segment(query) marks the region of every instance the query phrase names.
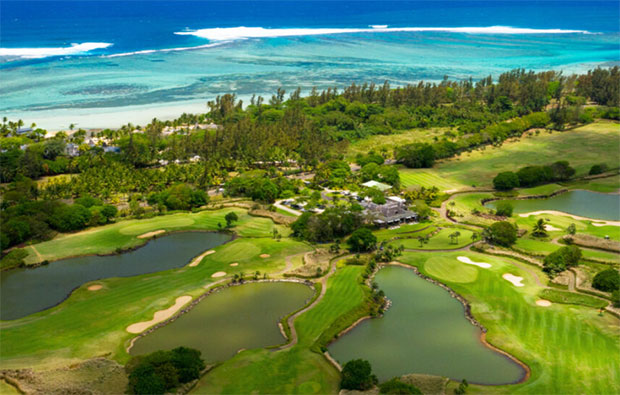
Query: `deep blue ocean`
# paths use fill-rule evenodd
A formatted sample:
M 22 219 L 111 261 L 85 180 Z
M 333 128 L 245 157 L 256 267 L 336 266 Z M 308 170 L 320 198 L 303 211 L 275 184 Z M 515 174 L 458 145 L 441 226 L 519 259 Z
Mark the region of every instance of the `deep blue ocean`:
M 244 98 L 256 93 L 270 96 L 279 86 L 287 89 L 335 86 L 370 81 L 381 83 L 386 80 L 396 85 L 426 80 L 480 78 L 520 67 L 537 70 L 552 69 L 574 72 L 582 72 L 597 65 L 611 65 L 620 63 L 620 2 L 616 1 L 323 1 L 12 1 L 1 0 L 0 8 L 0 115 L 23 119 L 53 129 L 64 128 L 71 122 L 83 127 L 118 126 L 125 122 L 141 123 L 154 117 L 167 118 L 186 112 L 202 111 L 206 102 L 219 94 L 233 92 Z

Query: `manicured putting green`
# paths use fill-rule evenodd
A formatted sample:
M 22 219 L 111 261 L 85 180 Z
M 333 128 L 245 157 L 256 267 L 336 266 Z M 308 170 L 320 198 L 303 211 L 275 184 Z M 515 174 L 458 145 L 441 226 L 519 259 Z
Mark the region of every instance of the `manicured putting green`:
M 460 283 L 469 283 L 476 280 L 478 273 L 478 269 L 459 261 L 453 257 L 448 257 L 436 256 L 427 260 L 424 266 L 425 270 L 431 275 L 445 281 Z
M 261 251 L 260 247 L 255 244 L 254 242 L 241 240 L 221 248 L 217 253 L 212 255 L 210 259 L 220 262 L 234 262 L 239 260 L 243 260 L 258 256 Z

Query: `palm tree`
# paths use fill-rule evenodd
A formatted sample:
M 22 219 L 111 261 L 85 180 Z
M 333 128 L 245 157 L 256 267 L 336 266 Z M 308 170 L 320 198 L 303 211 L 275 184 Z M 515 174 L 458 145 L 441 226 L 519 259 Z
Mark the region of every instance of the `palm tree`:
M 542 219 L 538 219 L 537 223 L 534 225 L 533 230 L 533 235 L 541 237 L 543 237 L 547 236 L 547 233 L 545 225 L 545 221 L 541 218 Z

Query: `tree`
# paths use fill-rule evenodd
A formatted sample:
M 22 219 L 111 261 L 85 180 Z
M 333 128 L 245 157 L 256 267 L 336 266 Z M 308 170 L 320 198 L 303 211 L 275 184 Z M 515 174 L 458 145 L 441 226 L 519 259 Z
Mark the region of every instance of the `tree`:
M 573 235 L 576 233 L 576 225 L 573 223 L 571 223 L 566 229 L 568 234 Z
M 364 252 L 373 250 L 376 246 L 377 239 L 370 229 L 366 228 L 361 228 L 356 230 L 355 230 L 347 241 L 351 251 L 354 252 Z
M 495 244 L 502 246 L 508 247 L 516 242 L 517 238 L 517 230 L 516 226 L 507 221 L 500 221 L 494 223 L 489 227 L 484 230 L 483 235 L 486 241 Z
M 607 171 L 608 167 L 605 163 L 600 163 L 602 164 L 596 164 L 591 167 L 589 171 L 589 175 L 595 175 L 605 173 L 603 172 Z
M 410 384 L 406 383 L 402 381 L 399 378 L 395 377 L 383 383 L 379 386 L 380 394 L 422 394 L 420 389 Z
M 539 218 L 535 225 L 533 227 L 533 232 L 532 234 L 537 237 L 545 237 L 547 236 L 547 232 L 545 223 L 544 219 L 540 218 Z
M 135 394 L 161 394 L 170 392 L 180 384 L 187 383 L 200 377 L 200 372 L 205 368 L 205 364 L 200 355 L 200 351 L 194 349 L 183 347 L 179 347 L 169 351 L 157 351 L 153 353 L 139 356 L 131 358 L 126 364 L 125 369 L 129 375 L 128 392 Z
M 434 149 L 432 145 L 427 143 L 416 143 L 407 145 L 397 148 L 396 156 L 397 160 L 410 168 L 428 168 L 432 167 L 436 158 Z
M 582 255 L 581 250 L 576 246 L 572 245 L 559 248 L 559 249 L 546 256 L 543 261 L 543 271 L 547 273 L 552 278 L 559 273 L 564 271 L 567 269 L 578 265 Z
M 231 227 L 233 222 L 238 221 L 238 217 L 236 213 L 234 212 L 230 212 L 226 214 L 224 218 L 226 222 L 226 227 L 229 228 Z
M 449 237 L 451 240 L 451 244 L 458 244 L 458 237 L 461 235 L 459 231 L 455 231 L 449 235 Z
M 620 289 L 620 274 L 617 269 L 612 268 L 605 270 L 600 272 L 595 275 L 592 282 L 592 286 L 597 289 L 606 292 L 612 292 Z
M 501 216 L 507 217 L 511 217 L 513 212 L 513 207 L 511 203 L 507 201 L 499 201 L 496 205 L 496 215 Z
M 493 184 L 495 189 L 503 191 L 511 190 L 520 186 L 519 179 L 516 173 L 509 171 L 505 172 L 500 172 L 493 180 Z
M 466 393 L 467 388 L 469 385 L 466 379 L 463 379 L 459 385 L 454 391 L 455 394 L 457 394 L 461 395 Z
M 368 361 L 360 359 L 356 359 L 347 362 L 343 367 L 342 374 L 341 389 L 358 390 L 363 391 L 371 388 L 378 383 L 376 376 L 372 372 L 371 364 Z

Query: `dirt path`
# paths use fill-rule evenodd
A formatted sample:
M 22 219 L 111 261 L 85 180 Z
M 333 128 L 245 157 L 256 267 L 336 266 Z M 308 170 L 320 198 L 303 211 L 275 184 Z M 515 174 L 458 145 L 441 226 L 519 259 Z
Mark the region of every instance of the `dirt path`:
M 290 213 L 296 216 L 301 216 L 302 213 L 286 206 L 281 204 L 281 202 L 284 200 L 279 200 L 274 203 L 274 205 L 275 207 Z
M 36 246 L 32 245 L 30 247 L 37 257 L 38 261 L 41 262 L 43 261 L 43 257 L 42 256 L 35 247 Z
M 327 281 L 336 270 L 336 261 L 342 259 L 346 259 L 347 255 L 343 257 L 339 257 L 333 258 L 330 264 L 330 269 L 327 275 L 323 276 L 319 281 L 322 285 L 320 293 L 316 300 L 309 305 L 303 309 L 292 315 L 288 318 L 287 323 L 290 329 L 290 337 L 288 343 L 278 348 L 277 350 L 283 350 L 288 349 L 292 347 L 298 343 L 298 337 L 295 328 L 294 323 L 295 319 L 304 313 L 315 307 L 323 298 L 327 290 Z
M 276 276 L 282 275 L 290 271 L 293 267 L 294 263 L 292 262 L 292 258 L 302 255 L 306 254 L 308 252 L 304 252 L 300 253 L 291 255 L 285 257 L 285 261 L 286 265 L 285 268 L 278 272 L 274 273 L 272 274 Z

